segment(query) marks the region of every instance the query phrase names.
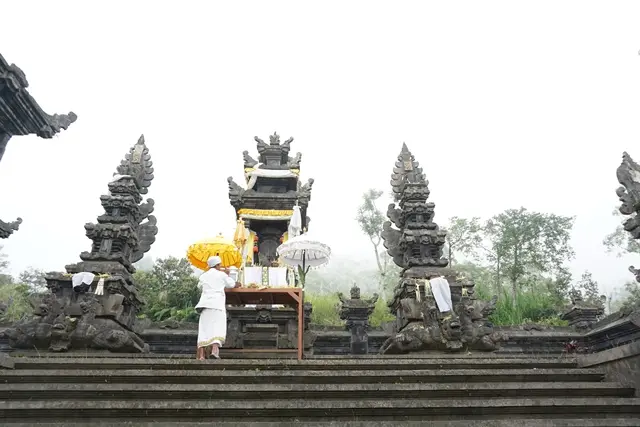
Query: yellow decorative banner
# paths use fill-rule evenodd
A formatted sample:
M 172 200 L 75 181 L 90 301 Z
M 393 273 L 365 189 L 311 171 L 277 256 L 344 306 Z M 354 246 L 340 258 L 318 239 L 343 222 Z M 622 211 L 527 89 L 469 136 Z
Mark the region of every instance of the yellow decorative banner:
M 293 210 L 279 210 L 257 209 L 238 209 L 238 215 L 242 217 L 242 216 L 265 217 L 291 217 L 293 214 Z

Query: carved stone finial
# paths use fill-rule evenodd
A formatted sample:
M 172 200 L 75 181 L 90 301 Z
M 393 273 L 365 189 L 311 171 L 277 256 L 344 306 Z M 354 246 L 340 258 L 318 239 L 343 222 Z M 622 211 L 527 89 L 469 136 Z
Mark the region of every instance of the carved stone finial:
M 351 299 L 360 299 L 360 288 L 354 282 L 353 286 L 350 291 Z

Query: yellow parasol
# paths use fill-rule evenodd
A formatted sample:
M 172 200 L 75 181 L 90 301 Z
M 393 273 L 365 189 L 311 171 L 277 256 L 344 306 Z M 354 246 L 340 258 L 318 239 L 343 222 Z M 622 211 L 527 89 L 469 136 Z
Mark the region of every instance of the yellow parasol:
M 242 261 L 242 255 L 234 243 L 227 240 L 220 234 L 212 239 L 207 239 L 196 243 L 190 246 L 187 251 L 187 258 L 192 265 L 200 269 L 205 271 L 209 269 L 207 262 L 211 256 L 218 256 L 221 258 L 223 267 L 229 267 L 234 266 L 240 268 Z
M 233 241 L 237 248 L 242 252 L 247 240 L 245 233 L 245 225 L 243 219 L 237 219 L 237 226 L 234 234 Z

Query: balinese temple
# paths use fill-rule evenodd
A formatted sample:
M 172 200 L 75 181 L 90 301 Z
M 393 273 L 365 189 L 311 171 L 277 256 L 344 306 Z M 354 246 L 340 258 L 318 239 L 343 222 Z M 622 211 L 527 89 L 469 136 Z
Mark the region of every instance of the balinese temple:
M 50 115 L 44 112 L 27 90 L 28 83 L 23 71 L 14 64 L 9 65 L 0 53 L 0 160 L 1 160 L 11 137 L 33 134 L 49 139 L 75 121 L 77 117 L 73 112 L 65 115 Z M 18 227 L 22 221 L 19 217 L 16 221 L 8 222 L 0 221 L 0 238 L 8 238 Z
M 244 284 L 274 287 L 292 285 L 294 280 L 292 272 L 278 262 L 277 247 L 288 239 L 290 226 L 294 225 L 300 231 L 308 228 L 309 221 L 307 210 L 310 199 L 313 179 L 309 179 L 304 186 L 299 179 L 300 171 L 301 154 L 297 153 L 293 158 L 289 156 L 292 137 L 281 143 L 279 135 L 273 133 L 267 143 L 256 136 L 258 157 L 256 161 L 247 151 L 243 151 L 246 188 L 236 183 L 232 178 L 228 178 L 230 203 L 235 208 L 237 218 L 243 222 L 246 230 L 246 245 L 243 252 L 243 265 L 241 276 Z

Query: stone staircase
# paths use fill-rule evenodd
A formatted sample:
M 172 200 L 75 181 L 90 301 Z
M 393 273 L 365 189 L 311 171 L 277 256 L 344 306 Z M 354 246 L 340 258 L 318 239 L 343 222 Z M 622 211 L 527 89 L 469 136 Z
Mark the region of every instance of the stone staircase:
M 604 374 L 598 370 L 578 369 L 574 359 L 483 356 L 479 357 L 373 357 L 349 358 L 327 357 L 299 361 L 284 359 L 237 359 L 201 362 L 185 358 L 86 356 L 68 354 L 55 357 L 26 356 L 13 358 L 15 369 L 0 370 L 0 414 L 4 425 L 45 426 L 206 426 L 329 426 L 432 426 L 436 427 L 567 426 L 640 426 L 640 402 L 633 387 L 604 381 Z

